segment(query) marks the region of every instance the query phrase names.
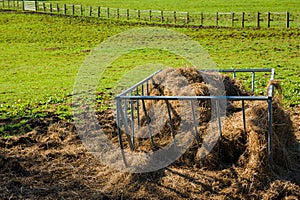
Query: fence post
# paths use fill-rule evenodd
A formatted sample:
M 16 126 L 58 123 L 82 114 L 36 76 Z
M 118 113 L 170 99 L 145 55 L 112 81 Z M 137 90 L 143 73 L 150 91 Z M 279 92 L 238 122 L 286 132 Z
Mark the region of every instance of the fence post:
M 161 11 L 161 21 L 163 24 L 164 21 L 164 17 L 162 9 Z
M 149 17 L 150 23 L 152 20 L 152 12 L 153 11 L 149 10 Z
M 218 21 L 219 19 L 218 12 L 216 12 L 216 26 L 218 26 Z
M 271 15 L 269 11 L 267 14 L 267 27 L 270 28 L 270 21 Z
M 204 16 L 202 11 L 200 14 L 200 25 L 203 26 Z
M 288 12 L 286 12 L 286 28 L 289 28 L 290 26 L 290 13 Z
M 138 18 L 139 21 L 140 19 L 140 10 L 137 10 Z
M 234 27 L 234 20 L 235 22 L 234 15 L 235 15 L 233 11 L 231 14 L 232 20 L 232 27 Z
M 75 15 L 75 5 L 73 3 L 72 8 L 72 15 Z
M 83 14 L 83 9 L 81 4 L 80 6 L 80 11 L 81 17 Z
M 56 4 L 57 12 L 58 14 L 59 12 L 59 4 Z
M 176 15 L 176 11 L 174 11 L 174 23 L 175 25 L 177 20 Z
M 100 17 L 101 15 L 101 8 L 102 7 L 98 6 L 97 11 L 97 16 Z
M 259 29 L 260 25 L 260 12 L 258 12 L 257 15 L 257 26 Z
M 53 11 L 52 4 L 51 2 L 49 6 L 50 8 L 50 13 L 54 12 Z
M 43 4 L 43 11 L 46 12 L 46 6 L 44 1 Z
M 92 7 L 93 6 L 90 6 L 89 9 L 89 16 L 92 16 L 92 10 L 93 12 Z
M 245 16 L 245 12 L 242 12 L 242 28 L 244 28 Z
M 187 12 L 186 17 L 186 24 L 188 24 L 190 20 L 189 17 L 189 12 Z
M 65 3 L 64 5 L 64 13 L 66 16 L 67 12 L 67 8 Z
M 118 7 L 117 9 L 117 17 L 119 20 L 120 16 L 120 12 Z
M 110 8 L 108 6 L 107 11 L 107 18 L 110 18 Z
M 131 19 L 130 18 L 129 13 L 129 9 L 127 9 L 127 20 Z

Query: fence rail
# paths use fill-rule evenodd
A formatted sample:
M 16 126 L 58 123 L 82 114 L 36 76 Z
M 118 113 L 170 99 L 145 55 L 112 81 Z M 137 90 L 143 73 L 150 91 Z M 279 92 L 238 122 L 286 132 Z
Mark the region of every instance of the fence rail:
M 300 28 L 300 13 L 280 12 L 219 12 L 215 13 L 199 12 L 166 11 L 158 10 L 142 10 L 104 7 L 100 6 L 86 6 L 71 4 L 53 3 L 49 2 L 33 1 L 3 0 L 0 0 L 0 10 L 16 10 L 31 11 L 43 13 L 47 13 L 67 15 L 96 17 L 100 18 L 125 20 L 166 24 L 171 25 L 211 26 L 222 27 L 258 27 L 256 28 L 264 27 L 273 28 L 280 27 L 280 28 L 287 27 Z

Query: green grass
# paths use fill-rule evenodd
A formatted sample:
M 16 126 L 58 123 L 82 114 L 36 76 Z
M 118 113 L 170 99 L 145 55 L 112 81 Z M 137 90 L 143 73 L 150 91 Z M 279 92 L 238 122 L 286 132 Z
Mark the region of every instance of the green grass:
M 48 15 L 0 12 L 0 119 L 8 118 L 37 117 L 44 116 L 44 112 L 53 112 L 65 119 L 71 119 L 71 106 L 73 85 L 79 68 L 87 55 L 90 53 L 85 50 L 90 50 L 107 38 L 116 34 L 142 25 L 113 21 L 89 18 L 52 16 Z M 227 28 L 209 29 L 171 28 L 189 36 L 200 43 L 208 52 L 219 68 L 276 68 L 277 77 L 282 83 L 285 106 L 291 106 L 300 105 L 300 80 L 299 76 L 300 72 L 299 58 L 300 48 L 300 29 L 231 29 Z M 176 67 L 186 65 L 185 61 L 172 54 L 162 51 L 152 51 L 135 51 L 125 55 L 118 59 L 105 72 L 98 89 L 102 95 L 97 98 L 101 106 L 105 109 L 105 102 L 109 97 L 109 92 L 130 69 L 143 64 L 145 60 L 152 62 Z M 5 126 L 0 129 L 3 132 L 11 127 Z
M 300 2 L 297 0 L 266 0 L 262 1 L 254 0 L 209 0 L 211 1 L 203 0 L 188 0 L 184 1 L 180 0 L 141 0 L 137 1 L 127 0 L 105 0 L 101 1 L 95 0 L 84 1 L 80 0 L 61 0 L 59 1 L 50 1 L 53 2 L 61 2 L 70 4 L 70 3 L 86 5 L 99 6 L 118 8 L 141 9 L 162 10 L 179 11 L 202 12 L 232 12 L 230 11 L 239 12 L 245 11 L 252 12 L 279 12 L 277 11 L 283 12 L 287 11 L 294 12 L 300 12 Z

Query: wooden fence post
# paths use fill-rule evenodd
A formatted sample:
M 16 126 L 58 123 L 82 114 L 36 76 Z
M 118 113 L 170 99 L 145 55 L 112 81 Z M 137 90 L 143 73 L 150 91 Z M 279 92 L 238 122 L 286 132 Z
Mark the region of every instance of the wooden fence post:
M 81 4 L 80 6 L 80 14 L 82 17 L 83 13 L 83 9 Z
M 260 12 L 258 12 L 257 15 L 257 26 L 259 29 L 260 25 Z
M 218 21 L 219 19 L 218 12 L 216 12 L 216 26 L 218 26 Z
M 288 12 L 286 12 L 286 28 L 289 28 L 290 26 L 290 13 Z
M 52 3 L 50 3 L 49 7 L 50 5 L 50 13 L 54 12 L 53 11 Z
M 129 9 L 127 9 L 127 20 L 131 19 L 130 18 L 129 13 Z
M 245 12 L 242 12 L 242 20 L 241 18 L 242 24 L 242 28 L 246 27 L 244 26 L 245 20 Z
M 46 12 L 46 6 L 44 1 L 43 4 L 43 11 Z
M 164 15 L 162 9 L 161 11 L 161 21 L 163 24 L 164 20 Z
M 137 10 L 138 18 L 139 21 L 140 19 L 140 10 Z
M 189 13 L 190 12 L 187 12 L 186 17 L 186 24 L 188 24 L 190 20 Z
M 120 19 L 120 12 L 118 7 L 117 10 L 117 19 Z
M 100 17 L 101 17 L 101 8 L 102 7 L 98 6 L 97 11 L 97 16 Z
M 92 7 L 93 6 L 90 6 L 89 9 L 89 16 L 92 16 L 92 10 L 93 12 Z
M 174 11 L 174 23 L 175 25 L 177 20 L 176 15 L 176 11 Z
M 153 11 L 149 10 L 149 20 L 151 23 L 152 19 L 152 12 Z
M 65 3 L 64 5 L 64 13 L 66 16 L 67 12 L 67 8 Z
M 107 18 L 110 18 L 110 8 L 108 6 L 107 11 Z
M 57 3 L 56 5 L 57 13 L 59 13 L 59 4 Z
M 271 15 L 269 11 L 267 14 L 267 27 L 270 28 L 270 21 Z
M 204 16 L 202 11 L 200 14 L 200 25 L 203 26 Z
M 231 14 L 232 22 L 232 27 L 234 27 L 234 20 L 235 22 L 234 15 L 235 15 L 233 11 Z
M 75 5 L 73 3 L 72 8 L 72 15 L 75 15 Z

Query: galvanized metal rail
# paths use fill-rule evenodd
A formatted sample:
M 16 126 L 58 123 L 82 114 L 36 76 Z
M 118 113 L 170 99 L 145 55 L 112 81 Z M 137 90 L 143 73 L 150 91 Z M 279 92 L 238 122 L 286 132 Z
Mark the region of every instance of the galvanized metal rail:
M 124 152 L 124 146 L 122 140 L 122 131 L 126 133 L 127 141 L 129 144 L 131 150 L 135 149 L 134 143 L 135 137 L 135 130 L 139 130 L 141 127 L 141 114 L 139 108 L 142 107 L 148 129 L 148 134 L 151 143 L 154 147 L 154 144 L 150 122 L 145 104 L 145 100 L 160 100 L 165 101 L 168 112 L 171 133 L 174 143 L 175 141 L 175 133 L 171 116 L 170 105 L 169 101 L 173 100 L 190 101 L 194 130 L 196 139 L 198 140 L 197 127 L 198 125 L 195 116 L 195 109 L 192 102 L 196 100 L 206 101 L 210 100 L 215 103 L 217 111 L 217 117 L 220 134 L 221 139 L 222 137 L 222 131 L 220 115 L 219 102 L 222 100 L 241 101 L 242 105 L 242 116 L 244 133 L 246 136 L 246 127 L 245 101 L 266 101 L 268 105 L 268 131 L 267 146 L 269 165 L 272 170 L 272 120 L 272 107 L 274 86 L 271 84 L 265 96 L 149 96 L 149 89 L 150 81 L 152 81 L 154 76 L 161 72 L 161 69 L 138 83 L 129 88 L 115 97 L 116 105 L 116 114 L 118 130 L 118 136 L 125 166 L 127 166 L 127 164 Z M 208 72 L 231 73 L 234 79 L 236 79 L 238 74 L 243 73 L 251 73 L 251 91 L 254 92 L 255 90 L 256 73 L 266 73 L 270 74 L 270 81 L 275 79 L 275 69 L 223 69 L 221 70 L 199 70 L 202 72 Z M 123 126 L 125 130 L 121 130 Z

